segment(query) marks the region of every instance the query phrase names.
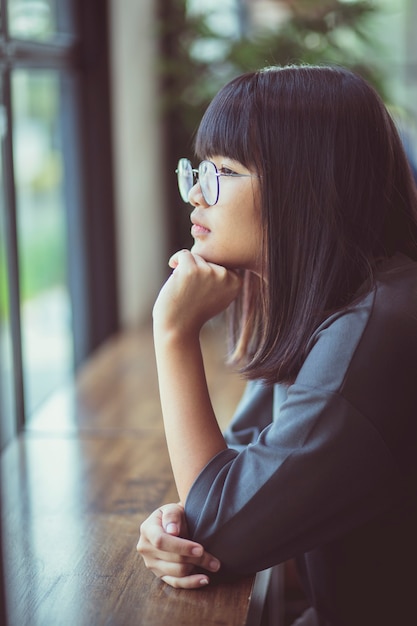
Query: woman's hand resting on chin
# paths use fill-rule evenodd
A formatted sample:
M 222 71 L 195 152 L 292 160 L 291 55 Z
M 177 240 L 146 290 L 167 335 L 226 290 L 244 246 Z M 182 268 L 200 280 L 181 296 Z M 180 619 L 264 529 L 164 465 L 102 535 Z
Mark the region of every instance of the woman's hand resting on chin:
M 169 265 L 173 268 L 173 272 L 162 288 L 153 309 L 154 329 L 174 332 L 185 337 L 199 332 L 204 324 L 229 306 L 239 293 L 242 282 L 238 272 L 206 261 L 202 257 L 187 250 L 181 250 L 173 255 L 169 261 Z

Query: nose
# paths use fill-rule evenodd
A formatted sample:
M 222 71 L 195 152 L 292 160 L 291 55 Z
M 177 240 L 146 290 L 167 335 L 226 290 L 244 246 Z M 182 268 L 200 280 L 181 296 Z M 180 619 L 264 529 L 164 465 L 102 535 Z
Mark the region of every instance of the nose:
M 195 207 L 200 206 L 207 207 L 208 205 L 205 200 L 201 190 L 201 187 L 198 180 L 197 181 L 190 190 L 188 196 L 188 200 L 191 205 Z

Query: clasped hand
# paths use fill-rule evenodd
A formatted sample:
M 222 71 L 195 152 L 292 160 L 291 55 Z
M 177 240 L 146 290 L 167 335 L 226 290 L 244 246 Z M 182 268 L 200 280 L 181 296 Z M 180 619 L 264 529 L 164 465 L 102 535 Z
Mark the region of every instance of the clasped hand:
M 147 568 L 169 585 L 175 588 L 194 589 L 209 584 L 209 578 L 207 574 L 197 573 L 202 569 L 213 572 L 219 571 L 220 562 L 204 550 L 202 545 L 184 538 L 188 534 L 183 506 L 179 504 L 166 504 L 155 511 L 141 524 L 139 541 L 137 545 L 137 551 L 141 554 Z

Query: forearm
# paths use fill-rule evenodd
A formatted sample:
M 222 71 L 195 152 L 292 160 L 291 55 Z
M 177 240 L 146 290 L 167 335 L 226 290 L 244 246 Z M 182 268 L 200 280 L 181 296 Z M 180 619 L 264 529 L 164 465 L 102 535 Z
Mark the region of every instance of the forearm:
M 166 333 L 155 330 L 154 336 L 161 404 L 167 443 L 174 475 L 180 499 L 184 502 L 195 479 L 208 462 L 219 452 L 227 447 L 214 413 L 208 390 L 198 333 L 193 333 L 186 338 L 175 332 Z

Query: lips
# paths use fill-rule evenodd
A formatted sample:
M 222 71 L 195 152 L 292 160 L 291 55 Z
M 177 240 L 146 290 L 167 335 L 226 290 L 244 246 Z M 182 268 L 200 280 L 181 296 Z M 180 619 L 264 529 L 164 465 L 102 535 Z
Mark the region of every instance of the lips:
M 198 236 L 205 235 L 211 232 L 210 231 L 210 230 L 202 224 L 196 220 L 192 218 L 191 219 L 192 224 L 191 233 L 193 237 Z

